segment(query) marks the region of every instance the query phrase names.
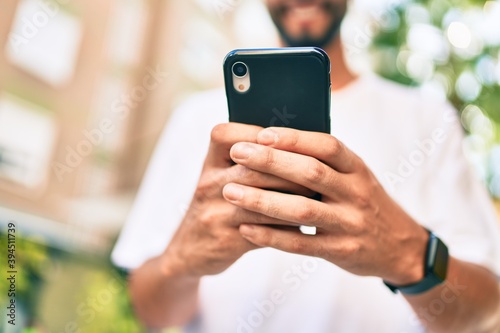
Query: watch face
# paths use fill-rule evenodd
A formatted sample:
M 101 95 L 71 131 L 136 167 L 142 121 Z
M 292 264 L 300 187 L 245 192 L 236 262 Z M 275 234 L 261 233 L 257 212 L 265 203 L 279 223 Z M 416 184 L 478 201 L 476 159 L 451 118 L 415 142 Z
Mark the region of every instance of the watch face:
M 436 239 L 438 240 L 437 245 L 436 252 L 434 262 L 434 275 L 443 281 L 445 280 L 447 272 L 448 258 L 448 250 L 445 244 L 438 238 Z

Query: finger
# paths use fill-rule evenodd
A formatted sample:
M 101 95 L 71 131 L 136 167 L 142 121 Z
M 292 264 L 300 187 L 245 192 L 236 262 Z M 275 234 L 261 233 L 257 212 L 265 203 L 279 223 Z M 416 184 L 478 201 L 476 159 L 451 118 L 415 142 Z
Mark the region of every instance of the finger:
M 234 249 L 234 256 L 239 257 L 241 253 L 245 253 L 259 248 L 262 247 L 258 245 L 254 243 L 253 243 L 244 237 L 243 238 L 241 234 L 239 231 L 239 226 L 237 226 L 230 231 L 229 230 L 230 236 L 228 236 L 232 239 L 231 242 L 235 248 Z
M 287 227 L 292 227 L 296 229 L 300 226 L 299 224 L 292 222 L 275 218 L 262 214 L 244 209 L 237 206 L 234 206 L 236 210 L 231 221 L 231 226 L 238 227 L 242 224 L 255 224 L 286 228 Z
M 225 199 L 236 206 L 280 220 L 284 220 L 301 225 L 314 226 L 322 228 L 328 227 L 328 229 L 337 228 L 341 228 L 338 218 L 329 206 L 325 203 L 297 195 L 280 193 L 247 186 L 230 183 L 223 188 L 223 195 Z
M 215 126 L 212 130 L 211 135 L 211 139 L 207 156 L 204 164 L 216 167 L 226 167 L 234 164 L 229 156 L 229 151 L 232 145 L 233 145 L 237 142 L 256 142 L 257 133 L 262 129 L 262 127 L 238 123 L 223 123 Z
M 279 226 L 293 226 L 297 227 L 297 224 L 287 221 L 281 220 L 261 214 L 241 208 L 226 201 L 220 200 L 221 201 L 212 202 L 210 209 L 199 209 L 194 212 L 196 220 L 202 226 L 209 228 L 217 228 L 221 226 L 237 229 L 241 224 L 248 223 Z
M 348 148 L 339 140 L 330 134 L 306 131 L 302 131 L 289 128 L 279 127 L 272 127 L 261 130 L 257 136 L 257 143 L 278 149 L 296 153 L 313 157 L 323 162 L 338 171 L 344 173 L 350 173 L 358 169 L 361 159 Z
M 236 164 L 230 168 L 226 183 L 230 182 L 234 182 L 242 185 L 246 185 L 261 188 L 270 189 L 287 193 L 292 193 L 310 197 L 314 197 L 317 193 L 308 188 L 273 175 L 253 170 L 242 165 Z
M 281 150 L 253 143 L 237 143 L 231 148 L 230 155 L 233 160 L 239 164 L 260 172 L 270 174 L 289 181 L 295 183 L 319 193 L 331 196 L 335 200 L 339 200 L 343 198 L 351 196 L 351 183 L 348 178 L 348 175 L 340 173 L 315 158 L 308 156 Z
M 243 238 L 259 247 L 270 247 L 287 252 L 311 256 L 322 257 L 323 255 L 322 242 L 317 240 L 319 236 L 306 235 L 297 230 L 272 228 L 267 226 L 248 224 L 244 224 L 240 226 L 239 230 Z

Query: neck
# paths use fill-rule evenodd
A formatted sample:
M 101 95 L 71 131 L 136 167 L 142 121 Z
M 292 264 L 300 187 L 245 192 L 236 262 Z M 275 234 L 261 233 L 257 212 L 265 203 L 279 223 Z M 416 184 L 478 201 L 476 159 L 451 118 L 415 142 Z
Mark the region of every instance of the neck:
M 330 59 L 331 63 L 331 87 L 333 91 L 338 90 L 344 87 L 356 79 L 356 75 L 349 70 L 345 61 L 340 36 L 337 36 L 331 43 L 327 45 L 324 49 L 327 53 Z

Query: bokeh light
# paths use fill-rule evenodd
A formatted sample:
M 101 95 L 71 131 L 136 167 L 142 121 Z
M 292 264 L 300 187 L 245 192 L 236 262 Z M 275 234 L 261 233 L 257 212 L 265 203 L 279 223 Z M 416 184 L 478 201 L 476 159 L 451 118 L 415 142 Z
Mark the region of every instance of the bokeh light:
M 458 48 L 465 49 L 471 45 L 472 37 L 471 33 L 468 27 L 464 23 L 460 22 L 452 22 L 449 26 L 447 30 L 447 35 L 449 40 L 452 45 Z
M 482 89 L 482 85 L 479 81 L 471 71 L 465 70 L 467 71 L 462 72 L 458 78 L 456 82 L 456 87 L 455 87 L 457 95 L 461 100 L 465 102 L 469 102 L 473 101 L 477 99 Z
M 463 1 L 451 2 L 435 0 L 423 1 L 406 0 L 393 2 L 394 6 L 389 10 L 398 14 L 400 19 L 400 29 L 395 32 L 380 31 L 373 39 L 372 54 L 376 71 L 388 78 L 404 84 L 421 86 L 425 92 L 441 100 L 448 99 L 460 113 L 462 124 L 468 135 L 463 143 L 464 151 L 481 178 L 488 183 L 491 193 L 495 196 L 499 196 L 499 163 L 490 161 L 497 161 L 498 150 L 492 150 L 500 143 L 500 113 L 498 108 L 500 101 L 500 1 L 475 2 Z

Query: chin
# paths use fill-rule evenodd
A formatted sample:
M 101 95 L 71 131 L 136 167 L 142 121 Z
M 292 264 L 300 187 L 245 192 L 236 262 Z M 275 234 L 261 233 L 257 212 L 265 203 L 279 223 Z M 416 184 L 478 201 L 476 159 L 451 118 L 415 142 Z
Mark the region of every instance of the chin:
M 324 47 L 331 42 L 338 34 L 341 24 L 346 12 L 346 1 L 316 1 L 312 0 L 296 1 L 292 1 L 268 0 L 268 7 L 270 14 L 285 44 L 289 46 L 311 46 Z

